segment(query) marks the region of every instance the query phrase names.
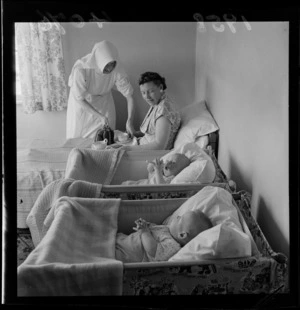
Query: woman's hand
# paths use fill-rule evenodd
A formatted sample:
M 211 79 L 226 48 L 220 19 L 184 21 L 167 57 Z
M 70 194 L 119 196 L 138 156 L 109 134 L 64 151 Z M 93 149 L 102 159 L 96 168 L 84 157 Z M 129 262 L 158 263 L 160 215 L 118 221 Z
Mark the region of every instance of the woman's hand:
M 131 120 L 128 119 L 126 123 L 126 131 L 129 135 L 129 136 L 131 139 L 133 135 L 134 137 L 135 131 L 135 130 L 132 124 Z
M 112 144 L 111 144 L 106 147 L 106 149 L 118 149 L 123 148 L 125 147 L 121 144 L 116 143 Z

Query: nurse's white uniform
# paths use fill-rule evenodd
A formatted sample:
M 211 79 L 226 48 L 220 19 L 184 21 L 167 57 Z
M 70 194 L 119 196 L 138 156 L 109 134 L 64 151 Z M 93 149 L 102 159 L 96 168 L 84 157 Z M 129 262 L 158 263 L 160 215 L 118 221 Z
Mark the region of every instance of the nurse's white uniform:
M 84 99 L 90 103 L 94 108 L 107 117 L 109 126 L 115 130 L 116 118 L 115 106 L 111 91 L 114 86 L 126 97 L 132 95 L 133 89 L 129 81 L 128 77 L 118 59 L 118 54 L 117 50 L 113 44 L 107 41 L 102 41 L 95 45 L 91 53 L 77 61 L 73 67 L 69 80 L 70 91 L 69 95 L 67 113 L 66 139 L 79 137 L 88 138 L 94 138 L 97 130 L 103 125 L 103 121 L 101 117 L 93 114 L 86 109 L 82 103 Z M 106 64 L 114 60 L 117 61 L 117 65 L 113 71 L 109 74 L 104 74 L 103 70 Z

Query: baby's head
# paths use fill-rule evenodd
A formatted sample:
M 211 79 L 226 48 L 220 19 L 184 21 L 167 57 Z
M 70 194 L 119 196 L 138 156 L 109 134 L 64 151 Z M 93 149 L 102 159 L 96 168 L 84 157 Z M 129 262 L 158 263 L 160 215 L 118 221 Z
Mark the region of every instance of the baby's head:
M 177 217 L 173 219 L 169 225 L 170 232 L 174 239 L 182 246 L 186 244 L 200 233 L 212 227 L 212 224 L 208 217 L 200 210 L 195 210 L 193 211 L 188 211 L 182 215 Z
M 163 166 L 163 172 L 164 176 L 168 177 L 169 176 L 175 176 L 179 173 L 190 164 L 190 159 L 183 154 L 179 153 L 174 153 L 167 158 Z

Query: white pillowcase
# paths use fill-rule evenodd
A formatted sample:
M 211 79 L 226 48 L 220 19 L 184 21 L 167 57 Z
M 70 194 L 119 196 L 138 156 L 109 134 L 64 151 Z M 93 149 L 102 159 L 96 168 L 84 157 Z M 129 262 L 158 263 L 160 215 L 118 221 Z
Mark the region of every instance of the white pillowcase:
M 205 160 L 197 160 L 193 162 L 190 165 L 184 169 L 172 179 L 170 183 L 172 184 L 191 183 L 199 182 L 202 183 L 209 183 L 213 181 L 214 177 L 210 179 L 209 171 L 205 171 L 210 169 L 205 169 L 207 166 L 208 162 Z
M 240 257 L 251 256 L 252 250 L 252 237 L 250 233 L 243 230 L 239 217 L 238 211 L 232 202 L 232 196 L 228 191 L 222 188 L 210 186 L 206 186 L 196 194 L 188 199 L 163 222 L 163 225 L 169 225 L 174 218 L 188 211 L 200 209 L 211 220 L 213 227 L 201 233 L 184 246 L 180 251 L 173 256 L 170 260 L 197 260 L 236 257 Z
M 225 222 L 215 226 L 201 233 L 178 251 L 174 256 L 169 259 L 169 261 L 180 261 L 203 260 L 246 257 L 251 256 L 251 242 L 249 236 L 236 227 L 232 222 Z
M 176 148 L 183 144 L 190 142 L 194 142 L 198 137 L 203 136 L 218 130 L 219 128 L 210 112 L 208 111 L 205 100 L 201 100 L 203 101 L 193 103 L 185 107 L 180 110 L 181 120 L 181 126 L 176 138 L 174 142 L 174 148 Z
M 232 222 L 242 231 L 242 227 L 239 218 L 237 209 L 232 202 L 232 197 L 230 193 L 226 190 L 222 188 L 218 187 L 210 186 L 206 186 L 197 193 L 184 202 L 175 212 L 166 219 L 164 220 L 163 225 L 169 225 L 172 219 L 182 215 L 188 211 L 197 210 L 199 209 L 207 215 L 211 221 L 214 226 L 221 224 L 228 221 Z
M 191 161 L 190 165 L 185 168 L 177 175 L 172 179 L 171 184 L 192 183 L 208 183 L 213 182 L 215 178 L 216 172 L 215 166 L 211 158 L 198 144 L 192 143 L 189 143 L 182 145 L 178 148 L 171 151 L 162 157 L 161 159 L 164 163 L 168 158 L 168 157 L 175 153 L 179 153 L 183 154 L 188 157 Z

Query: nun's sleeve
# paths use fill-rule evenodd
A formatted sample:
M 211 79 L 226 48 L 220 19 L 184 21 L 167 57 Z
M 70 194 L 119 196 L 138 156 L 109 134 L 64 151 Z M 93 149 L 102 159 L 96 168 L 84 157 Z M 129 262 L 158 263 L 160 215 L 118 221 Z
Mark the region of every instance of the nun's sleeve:
M 74 74 L 73 78 L 74 78 L 72 86 L 72 89 L 73 93 L 77 100 L 81 100 L 85 99 L 88 93 L 87 90 L 87 86 L 86 71 L 83 69 L 79 69 L 79 68 L 74 70 Z
M 124 70 L 120 68 L 117 72 L 116 75 L 116 79 L 115 83 L 117 90 L 121 92 L 124 97 L 127 97 L 132 95 L 133 93 L 133 88 L 131 84 L 127 75 Z

